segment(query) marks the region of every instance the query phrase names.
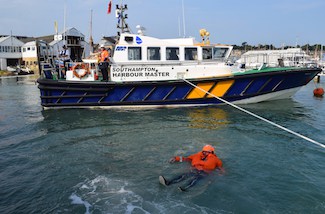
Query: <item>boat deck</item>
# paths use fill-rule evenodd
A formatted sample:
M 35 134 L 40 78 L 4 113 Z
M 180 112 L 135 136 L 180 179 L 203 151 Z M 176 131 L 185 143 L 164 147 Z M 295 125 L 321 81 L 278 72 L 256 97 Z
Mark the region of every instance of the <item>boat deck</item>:
M 293 67 L 271 67 L 273 68 L 266 67 L 268 68 L 258 69 L 254 69 L 242 71 L 234 73 L 234 76 L 244 75 L 251 74 L 263 73 L 270 72 L 277 72 L 281 71 L 281 72 L 297 70 L 297 71 L 301 70 L 305 70 L 307 68 Z

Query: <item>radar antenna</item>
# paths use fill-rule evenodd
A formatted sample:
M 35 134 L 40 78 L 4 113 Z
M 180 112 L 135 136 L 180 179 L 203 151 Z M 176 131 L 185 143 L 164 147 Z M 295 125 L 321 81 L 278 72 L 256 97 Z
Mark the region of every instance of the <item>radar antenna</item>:
M 128 18 L 127 14 L 125 12 L 128 8 L 126 4 L 125 5 L 121 4 L 122 5 L 116 5 L 116 18 L 118 19 L 117 28 L 120 30 L 117 33 L 119 37 L 121 33 L 132 33 L 128 25 L 125 20 L 126 19 Z

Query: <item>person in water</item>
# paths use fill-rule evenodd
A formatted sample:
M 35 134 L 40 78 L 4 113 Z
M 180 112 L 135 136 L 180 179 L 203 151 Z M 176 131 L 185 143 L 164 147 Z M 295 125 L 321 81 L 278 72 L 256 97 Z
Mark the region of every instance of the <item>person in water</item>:
M 169 160 L 170 163 L 188 161 L 186 162 L 191 162 L 192 168 L 190 172 L 180 175 L 168 181 L 163 175 L 159 176 L 159 181 L 162 185 L 166 186 L 180 182 L 188 178 L 188 182 L 183 186 L 178 187 L 179 190 L 184 191 L 193 186 L 201 179 L 205 177 L 209 174 L 216 169 L 222 170 L 222 162 L 215 153 L 214 147 L 210 145 L 205 145 L 200 152 L 191 155 L 187 157 L 178 156 L 174 157 Z

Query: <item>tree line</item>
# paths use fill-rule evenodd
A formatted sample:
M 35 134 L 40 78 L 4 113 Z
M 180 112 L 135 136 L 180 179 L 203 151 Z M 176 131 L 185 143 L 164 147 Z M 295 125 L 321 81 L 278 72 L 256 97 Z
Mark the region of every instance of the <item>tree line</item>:
M 316 44 L 312 45 L 308 44 L 303 45 L 291 46 L 288 45 L 280 47 L 275 47 L 274 45 L 270 44 L 265 44 L 251 45 L 246 42 L 244 42 L 240 45 L 233 45 L 234 49 L 237 50 L 245 51 L 254 50 L 276 50 L 292 48 L 300 48 L 305 51 L 310 52 L 320 51 L 322 47 L 322 44 Z M 325 48 L 322 49 L 325 50 Z

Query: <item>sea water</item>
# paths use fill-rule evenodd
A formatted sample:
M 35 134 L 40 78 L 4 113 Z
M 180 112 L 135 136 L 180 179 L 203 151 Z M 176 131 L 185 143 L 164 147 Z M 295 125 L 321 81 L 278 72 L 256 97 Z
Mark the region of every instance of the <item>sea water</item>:
M 172 108 L 137 110 L 64 109 L 58 110 L 43 110 L 40 105 L 39 91 L 33 79 L 0 79 L 0 213 L 171 213 L 325 213 L 325 149 L 275 127 L 229 106 L 216 106 L 192 108 Z M 292 99 L 241 106 L 246 109 L 323 144 L 325 143 L 325 99 L 313 97 L 314 82 L 311 82 L 300 90 Z M 216 149 L 216 153 L 224 163 L 224 173 L 215 172 L 186 192 L 178 192 L 177 184 L 166 187 L 159 184 L 158 176 L 162 174 L 168 178 L 189 170 L 190 166 L 186 163 L 169 164 L 167 160 L 176 155 L 188 155 L 198 151 L 206 144 L 212 144 Z M 323 80 L 320 85 L 324 87 Z

